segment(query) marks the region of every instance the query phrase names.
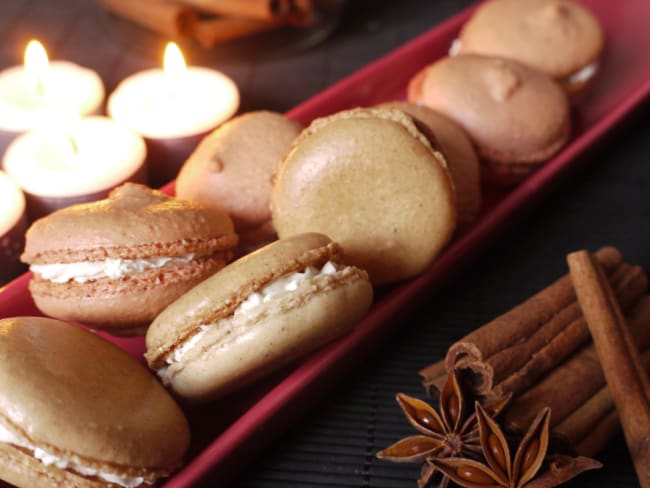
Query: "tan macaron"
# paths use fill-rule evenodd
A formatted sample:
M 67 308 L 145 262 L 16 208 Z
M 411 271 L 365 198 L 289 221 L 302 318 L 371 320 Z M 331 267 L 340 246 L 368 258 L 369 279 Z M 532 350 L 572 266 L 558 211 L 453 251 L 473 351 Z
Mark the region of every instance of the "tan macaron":
M 459 54 L 471 53 L 496 56 L 512 59 L 539 70 L 558 81 L 571 94 L 576 94 L 584 89 L 596 74 L 604 43 L 604 34 L 598 19 L 585 7 L 571 0 L 491 0 L 483 4 L 463 27 L 456 43 L 455 51 Z
M 408 90 L 409 101 L 427 106 L 444 114 L 460 125 L 470 137 L 484 163 L 482 172 L 491 181 L 507 185 L 519 182 L 560 149 L 567 141 L 570 135 L 570 110 L 567 96 L 557 83 L 543 73 L 510 60 L 477 55 L 465 55 L 444 58 L 426 67 L 411 80 Z
M 53 319 L 30 317 L 0 319 L 0 478 L 14 485 L 25 487 L 130 487 L 150 486 L 161 477 L 167 476 L 179 466 L 189 445 L 190 436 L 188 424 L 182 412 L 172 398 L 146 369 L 118 347 L 90 332 Z
M 179 200 L 139 184 L 127 183 L 112 192 L 107 199 L 65 208 L 33 223 L 26 234 L 26 244 L 21 259 L 29 264 L 33 275 L 29 288 L 36 305 L 43 313 L 56 318 L 82 322 L 118 335 L 141 334 L 162 309 L 196 284 L 223 267 L 230 258 L 237 239 L 231 220 L 224 212 L 201 204 Z
M 159 315 L 149 329 L 146 338 L 147 351 L 145 356 L 150 366 L 177 395 L 191 401 L 199 401 L 223 395 L 243 386 L 348 331 L 365 315 L 372 301 L 372 288 L 365 271 L 343 264 L 341 249 L 327 237 L 319 234 L 304 234 L 276 241 L 234 262 L 184 295 Z
M 378 108 L 374 109 L 353 109 L 315 120 L 293 144 L 279 171 L 272 193 L 271 206 L 273 221 L 279 236 L 284 238 L 301 232 L 319 232 L 329 236 L 344 248 L 347 262 L 366 270 L 374 284 L 393 282 L 414 276 L 427 268 L 452 236 L 456 222 L 456 215 L 453 184 L 443 156 L 432 148 L 426 137 L 418 131 L 412 119 L 399 110 Z
M 430 140 L 431 144 L 443 153 L 455 187 L 458 225 L 467 225 L 475 220 L 480 210 L 481 204 L 480 171 L 479 160 L 470 140 L 462 128 L 447 117 L 427 107 L 403 101 L 395 101 L 381 105 L 381 107 L 398 109 L 412 117 L 418 129 Z
M 276 236 L 271 221 L 269 198 L 271 190 L 271 179 L 291 142 L 298 136 L 302 128 L 300 124 L 279 113 L 258 111 L 241 115 L 222 125 L 204 139 L 183 166 L 176 180 L 176 195 L 180 198 L 196 201 L 225 210 L 233 220 L 240 239 L 240 254 L 244 254 L 273 240 Z

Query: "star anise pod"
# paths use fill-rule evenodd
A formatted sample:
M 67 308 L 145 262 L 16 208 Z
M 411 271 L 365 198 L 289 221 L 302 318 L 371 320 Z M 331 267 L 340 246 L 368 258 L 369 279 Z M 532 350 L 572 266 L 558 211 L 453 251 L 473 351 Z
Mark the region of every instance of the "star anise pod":
M 433 464 L 458 485 L 467 488 L 521 488 L 525 486 L 533 479 L 540 469 L 545 459 L 549 441 L 550 408 L 544 408 L 537 416 L 519 444 L 513 460 L 506 439 L 500 427 L 485 411 L 477 401 L 476 408 L 480 437 L 480 442 L 487 466 L 473 459 L 453 458 L 432 460 Z
M 479 433 L 479 423 L 476 413 L 466 416 L 466 408 L 464 396 L 454 371 L 448 374 L 446 383 L 439 396 L 439 414 L 432 406 L 421 400 L 400 393 L 395 397 L 407 419 L 420 434 L 407 437 L 377 453 L 377 458 L 400 462 L 425 462 L 418 484 L 420 488 L 431 486 L 439 470 L 431 461 L 451 457 L 461 457 L 473 459 L 481 459 L 482 450 Z M 485 407 L 489 414 L 496 417 L 503 409 L 511 397 L 509 397 Z M 440 488 L 448 487 L 449 478 L 442 474 L 439 484 Z

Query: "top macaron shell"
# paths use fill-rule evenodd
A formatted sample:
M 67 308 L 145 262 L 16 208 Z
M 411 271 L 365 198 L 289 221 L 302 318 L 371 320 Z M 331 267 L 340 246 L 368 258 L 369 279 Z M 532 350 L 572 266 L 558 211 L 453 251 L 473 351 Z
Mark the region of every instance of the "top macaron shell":
M 141 476 L 150 479 L 168 474 L 179 465 L 189 445 L 189 427 L 182 412 L 174 401 L 149 372 L 122 350 L 92 333 L 56 320 L 37 317 L 21 317 L 0 320 L 0 425 L 32 444 L 51 454 L 67 458 L 81 465 L 129 477 Z M 5 467 L 0 469 L 5 476 L 12 471 L 9 464 L 2 463 Z M 14 475 L 20 476 L 20 468 L 16 466 Z
M 433 260 L 452 235 L 456 224 L 455 198 L 453 184 L 443 156 L 432 149 L 428 141 L 417 129 L 410 118 L 400 110 L 381 109 L 354 109 L 316 120 L 294 142 L 278 173 L 271 199 L 273 221 L 279 236 L 284 237 L 303 232 L 318 232 L 328 235 L 345 249 L 346 261 L 368 271 L 373 284 L 393 282 L 412 276 L 424 270 Z
M 31 264 L 63 263 L 111 258 L 132 259 L 156 256 L 176 255 L 189 252 L 206 252 L 215 248 L 215 241 L 222 241 L 220 247 L 227 249 L 233 246 L 237 239 L 231 219 L 224 213 L 193 202 L 179 200 L 139 184 L 127 183 L 114 190 L 107 199 L 68 207 L 53 213 L 33 223 L 26 234 L 26 244 L 22 260 Z
M 598 59 L 602 51 L 604 42 L 604 34 L 599 22 L 589 10 L 576 2 L 564 0 L 491 0 L 481 5 L 462 29 L 459 36 L 460 43 L 459 54 L 471 53 L 498 56 L 513 59 L 537 69 L 556 79 L 562 79 L 570 76 Z
M 288 118 L 282 114 L 265 111 L 245 113 L 222 125 L 204 139 L 183 166 L 176 180 L 176 195 L 180 198 L 199 202 L 223 209 L 230 215 L 241 238 L 248 234 L 262 233 L 264 226 L 267 241 L 274 236 L 269 207 L 269 198 L 271 190 L 271 177 L 277 170 L 280 162 L 290 144 L 299 134 L 302 128 L 299 123 Z
M 469 135 L 482 158 L 502 163 L 535 165 L 549 158 L 568 140 L 570 133 L 570 108 L 567 96 L 557 83 L 542 73 L 511 60 L 469 54 L 460 56 L 444 58 L 426 67 L 411 80 L 408 90 L 408 100 L 427 106 L 444 114 L 459 124 Z
M 145 357 L 152 368 L 157 370 L 166 366 L 166 359 L 189 337 L 201 330 L 202 339 L 177 362 L 170 366 L 169 384 L 176 394 L 190 401 L 201 401 L 223 395 L 246 384 L 349 330 L 361 319 L 371 304 L 373 292 L 366 273 L 354 267 L 345 267 L 336 275 L 322 275 L 298 285 L 295 290 L 282 294 L 246 313 L 234 315 L 235 311 L 244 300 L 277 278 L 296 272 L 301 272 L 308 266 L 321 267 L 327 262 L 342 263 L 341 248 L 324 235 L 310 233 L 276 241 L 239 259 L 198 285 L 171 305 L 157 317 L 147 332 Z

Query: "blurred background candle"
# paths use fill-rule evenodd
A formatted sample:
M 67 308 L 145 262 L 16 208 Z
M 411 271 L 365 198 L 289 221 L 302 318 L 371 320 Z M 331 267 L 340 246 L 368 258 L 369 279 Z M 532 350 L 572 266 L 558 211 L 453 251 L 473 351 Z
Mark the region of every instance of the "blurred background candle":
M 15 183 L 4 172 L 0 170 L 0 286 L 5 282 L 15 277 L 27 268 L 20 263 L 19 258 L 24 246 L 24 234 L 26 229 L 25 200 L 23 193 Z
M 184 161 L 204 136 L 235 113 L 239 106 L 239 92 L 235 83 L 221 72 L 211 69 L 193 66 L 187 67 L 177 44 L 169 43 L 165 51 L 164 68 L 147 70 L 135 74 L 122 81 L 108 99 L 107 109 L 110 116 L 119 123 L 131 128 L 144 136 L 147 143 L 149 173 L 151 186 L 159 186 L 175 178 Z
M 76 203 L 92 201 L 105 197 L 111 189 L 126 181 L 146 182 L 146 146 L 141 136 L 135 132 L 118 124 L 106 117 L 93 116 L 81 119 L 59 128 L 50 127 L 27 132 L 19 136 L 10 144 L 3 158 L 3 168 L 25 193 L 29 220 L 34 220 L 60 208 Z
M 32 129 L 58 124 L 62 121 L 85 115 L 100 113 L 105 95 L 103 83 L 96 72 L 67 61 L 55 61 L 49 62 L 46 51 L 40 42 L 31 40 L 26 47 L 23 65 L 9 68 L 0 72 L 0 151 L 4 151 L 8 145 L 19 133 Z

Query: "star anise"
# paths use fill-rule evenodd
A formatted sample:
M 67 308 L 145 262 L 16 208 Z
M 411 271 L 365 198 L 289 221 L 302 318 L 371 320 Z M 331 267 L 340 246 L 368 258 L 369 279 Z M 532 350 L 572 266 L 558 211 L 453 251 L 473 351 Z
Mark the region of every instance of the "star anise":
M 439 396 L 439 414 L 432 406 L 421 400 L 399 393 L 396 397 L 398 403 L 411 425 L 422 434 L 407 437 L 377 453 L 377 458 L 400 462 L 425 462 L 418 484 L 420 488 L 432 486 L 439 471 L 432 461 L 452 457 L 460 457 L 472 459 L 481 459 L 482 450 L 479 433 L 479 423 L 476 413 L 467 416 L 464 396 L 455 373 L 450 371 L 445 385 Z M 489 415 L 496 416 L 504 409 L 510 397 L 485 407 Z M 450 481 L 444 474 L 440 476 L 439 487 L 446 488 Z
M 466 488 L 495 488 L 499 487 L 510 488 L 521 488 L 534 478 L 544 461 L 549 441 L 550 408 L 544 408 L 537 416 L 519 445 L 513 460 L 506 439 L 500 427 L 485 411 L 477 401 L 476 408 L 481 444 L 484 456 L 488 466 L 474 460 L 459 458 L 437 459 L 431 462 L 457 484 Z

